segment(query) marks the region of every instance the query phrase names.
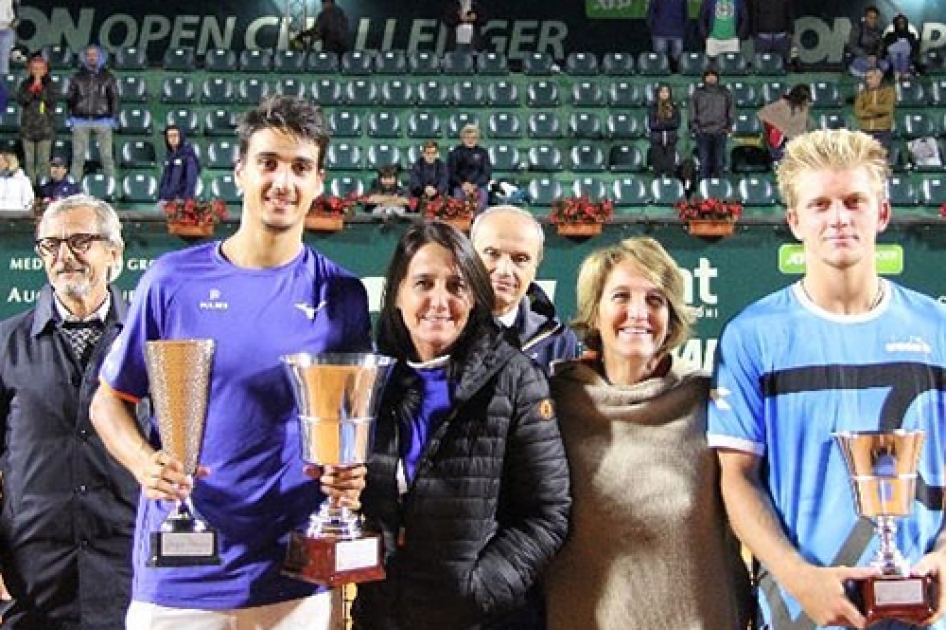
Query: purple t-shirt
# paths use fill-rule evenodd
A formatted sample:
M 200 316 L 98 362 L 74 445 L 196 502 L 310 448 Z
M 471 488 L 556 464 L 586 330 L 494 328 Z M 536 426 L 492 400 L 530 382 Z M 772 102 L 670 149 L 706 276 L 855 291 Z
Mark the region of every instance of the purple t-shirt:
M 114 344 L 102 368 L 101 377 L 115 391 L 137 398 L 147 395 L 149 387 L 144 355 L 144 342 L 155 339 L 213 338 L 216 344 L 205 430 L 200 462 L 211 470 L 207 477 L 197 480 L 192 497 L 197 511 L 219 534 L 222 563 L 218 567 L 148 568 L 149 534 L 157 529 L 173 504 L 140 499 L 134 547 L 134 599 L 172 607 L 227 609 L 264 605 L 310 595 L 316 590 L 312 585 L 280 575 L 288 532 L 303 525 L 322 499 L 317 483 L 302 474 L 296 405 L 279 356 L 296 352 L 363 351 L 371 349 L 366 290 L 357 278 L 308 247 L 288 265 L 269 269 L 247 269 L 234 266 L 221 255 L 219 242 L 166 254 L 147 271 L 137 287 L 124 330 Z

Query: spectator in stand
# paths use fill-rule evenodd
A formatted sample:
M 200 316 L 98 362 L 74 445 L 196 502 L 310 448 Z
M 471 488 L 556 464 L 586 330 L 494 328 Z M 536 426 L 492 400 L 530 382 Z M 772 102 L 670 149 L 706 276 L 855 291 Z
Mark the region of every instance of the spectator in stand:
M 308 50 L 316 40 L 322 40 L 322 50 L 335 53 L 339 55 L 351 49 L 351 42 L 348 18 L 344 11 L 338 6 L 334 0 L 322 0 L 322 8 L 316 18 L 315 24 L 310 28 L 298 33 L 292 40 L 295 45 Z
M 754 38 L 754 53 L 774 53 L 781 56 L 787 69 L 791 60 L 791 52 L 795 17 L 794 0 L 757 0 L 750 5 L 750 22 L 753 26 Z
M 193 146 L 187 141 L 184 131 L 175 125 L 170 125 L 165 129 L 164 138 L 167 152 L 158 191 L 159 206 L 163 206 L 165 202 L 177 199 L 185 200 L 194 198 L 201 168 L 200 163 Z
M 17 10 L 20 4 L 20 0 L 0 0 L 0 74 L 5 75 L 9 73 L 9 65 L 11 54 L 16 41 L 16 28 L 18 21 Z
M 712 61 L 720 54 L 726 52 L 741 53 L 741 41 L 748 38 L 750 31 L 750 22 L 745 0 L 702 0 L 698 21 L 698 28 L 700 39 L 705 41 L 705 49 L 707 57 Z
M 119 92 L 115 76 L 106 68 L 107 54 L 100 46 L 92 45 L 87 47 L 80 61 L 80 67 L 69 83 L 67 98 L 69 117 L 68 122 L 72 129 L 73 156 L 71 173 L 74 181 L 81 182 L 84 174 L 85 161 L 91 133 L 95 133 L 105 175 L 115 180 L 116 174 L 113 152 L 112 132 L 117 125 L 119 106 Z
M 855 97 L 854 112 L 860 130 L 875 138 L 889 152 L 893 137 L 893 124 L 897 98 L 895 88 L 891 85 L 883 84 L 884 72 L 878 68 L 873 68 L 867 72 L 863 89 Z
M 448 156 L 448 165 L 450 184 L 453 196 L 462 198 L 477 195 L 477 203 L 478 211 L 482 211 L 486 207 L 488 194 L 488 186 L 491 176 L 491 162 L 487 151 L 478 145 L 480 138 L 480 130 L 476 125 L 468 124 L 461 129 L 461 144 L 453 149 Z
M 811 116 L 811 90 L 806 84 L 798 84 L 791 88 L 788 93 L 775 101 L 766 105 L 758 111 L 757 115 L 764 127 L 764 138 L 774 161 L 781 161 L 785 146 L 788 141 L 817 127 Z
M 39 197 L 47 203 L 56 200 L 78 194 L 81 192 L 79 185 L 72 180 L 68 173 L 68 165 L 66 160 L 59 156 L 54 156 L 49 163 L 49 179 L 39 187 Z
M 677 71 L 682 53 L 688 20 L 688 0 L 652 0 L 648 5 L 646 19 L 646 23 L 650 32 L 654 52 L 667 54 L 669 59 L 672 73 Z
M 703 82 L 693 93 L 690 100 L 689 122 L 691 130 L 695 135 L 699 160 L 700 178 L 721 178 L 725 167 L 727 139 L 732 130 L 735 115 L 734 100 L 730 91 L 719 83 L 719 73 L 712 67 L 703 72 Z
M 893 28 L 883 36 L 882 45 L 883 55 L 888 61 L 897 81 L 909 79 L 916 70 L 920 45 L 917 35 L 913 32 L 906 16 L 899 13 L 893 20 Z
M 448 193 L 449 179 L 449 174 L 446 164 L 440 159 L 438 144 L 432 140 L 427 140 L 422 147 L 422 154 L 412 166 L 410 174 L 409 187 L 411 196 L 419 201 L 433 199 Z
M 485 15 L 482 10 L 482 4 L 474 0 L 449 0 L 443 19 L 444 24 L 447 28 L 447 38 L 445 50 L 450 51 L 457 50 L 480 51 L 482 45 L 481 30 L 486 21 Z
M 34 197 L 34 193 L 32 184 L 19 165 L 19 161 L 13 152 L 1 152 L 0 157 L 0 211 L 14 211 L 31 210 Z
M 21 109 L 20 126 L 20 137 L 23 147 L 25 162 L 25 171 L 33 186 L 37 186 L 47 172 L 46 168 L 50 160 L 52 142 L 54 137 L 54 115 L 55 87 L 52 82 L 47 61 L 40 55 L 35 55 L 29 60 L 28 75 L 20 84 L 16 96 Z
M 656 177 L 673 177 L 676 171 L 677 163 L 676 147 L 681 120 L 681 113 L 679 105 L 674 102 L 671 87 L 666 84 L 660 84 L 657 89 L 654 103 L 650 105 L 648 115 L 648 123 L 650 144 L 648 160 Z
M 370 186 L 366 202 L 366 210 L 376 216 L 389 217 L 393 215 L 400 216 L 408 211 L 410 202 L 408 189 L 398 182 L 399 166 L 395 164 L 382 166 L 378 169 L 377 176 Z
M 883 26 L 880 22 L 880 13 L 876 6 L 868 6 L 865 10 L 863 18 L 857 24 L 852 24 L 845 50 L 850 73 L 856 77 L 863 78 L 869 70 L 878 69 L 885 73 L 890 68 L 889 63 L 882 55 Z

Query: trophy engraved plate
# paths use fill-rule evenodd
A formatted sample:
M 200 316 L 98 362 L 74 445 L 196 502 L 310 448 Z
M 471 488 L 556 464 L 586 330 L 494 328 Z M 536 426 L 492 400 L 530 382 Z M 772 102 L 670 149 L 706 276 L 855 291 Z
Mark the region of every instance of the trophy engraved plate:
M 183 463 L 186 474 L 193 475 L 197 469 L 205 425 L 215 341 L 209 339 L 150 341 L 146 343 L 146 359 L 152 400 L 163 451 Z M 175 507 L 161 525 L 159 531 L 150 533 L 151 549 L 149 566 L 160 567 L 211 565 L 220 563 L 217 534 L 197 515 L 189 498 L 183 501 L 177 501 Z
M 383 388 L 394 362 L 390 357 L 367 353 L 336 353 L 320 354 L 299 353 L 282 357 L 299 411 L 300 435 L 302 458 L 308 464 L 338 467 L 355 466 L 367 463 L 370 452 L 374 421 Z M 284 574 L 301 580 L 333 587 L 344 584 L 384 579 L 381 537 L 362 531 L 360 515 L 326 498 L 310 518 L 308 528 L 291 533 L 283 569 Z
M 842 451 L 850 476 L 852 490 L 858 514 L 873 521 L 881 544 L 870 565 L 880 570 L 881 575 L 854 581 L 852 597 L 866 616 L 868 625 L 884 619 L 897 619 L 910 624 L 918 624 L 932 615 L 935 609 L 934 585 L 931 576 L 912 576 L 909 563 L 896 546 L 897 518 L 909 516 L 916 494 L 917 467 L 925 435 L 923 431 L 898 430 L 891 432 L 847 432 L 836 434 L 835 438 Z

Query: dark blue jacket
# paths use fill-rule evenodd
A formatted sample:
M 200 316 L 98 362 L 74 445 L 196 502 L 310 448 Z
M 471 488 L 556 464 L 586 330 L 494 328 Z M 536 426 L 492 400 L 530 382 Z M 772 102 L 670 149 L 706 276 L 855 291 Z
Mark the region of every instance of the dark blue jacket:
M 456 188 L 467 182 L 472 183 L 479 187 L 484 187 L 488 185 L 491 175 L 491 163 L 487 150 L 479 146 L 471 147 L 460 145 L 449 152 L 448 163 L 451 187 Z
M 648 6 L 646 18 L 646 23 L 650 32 L 651 36 L 661 37 L 684 38 L 688 19 L 688 0 L 651 0 Z
M 514 332 L 516 345 L 528 356 L 533 359 L 548 376 L 550 372 L 550 366 L 553 361 L 574 359 L 579 357 L 579 346 L 576 334 L 557 318 L 554 306 L 539 285 L 532 283 L 518 306 L 518 313 L 515 323 L 509 332 Z
M 418 197 L 423 196 L 425 187 L 432 186 L 436 188 L 439 195 L 445 195 L 448 191 L 448 181 L 449 179 L 447 167 L 442 160 L 438 158 L 431 165 L 422 156 L 411 166 L 409 185 L 410 192 L 413 196 Z
M 51 179 L 39 187 L 39 197 L 43 199 L 49 199 L 54 200 L 64 198 L 81 193 L 80 187 L 68 175 L 58 182 Z
M 183 129 L 179 129 L 180 135 L 180 145 L 173 151 L 166 141 L 167 154 L 159 186 L 158 196 L 159 200 L 188 199 L 194 198 L 201 167 L 195 151 L 192 145 L 188 143 Z

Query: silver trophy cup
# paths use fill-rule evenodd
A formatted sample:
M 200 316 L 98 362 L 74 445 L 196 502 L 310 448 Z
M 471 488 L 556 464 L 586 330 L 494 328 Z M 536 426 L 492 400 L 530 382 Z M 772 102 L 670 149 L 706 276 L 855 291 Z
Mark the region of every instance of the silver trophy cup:
M 212 339 L 147 341 L 146 346 L 146 362 L 150 386 L 150 394 L 163 450 L 171 457 L 183 462 L 185 474 L 193 475 L 197 470 L 205 425 L 210 385 L 210 378 L 215 346 Z M 160 527 L 160 531 L 151 533 L 151 565 L 156 567 L 219 564 L 216 532 L 210 529 L 195 513 L 190 497 L 186 501 L 179 501 Z
M 930 577 L 912 576 L 910 564 L 897 547 L 895 539 L 898 518 L 909 516 L 916 496 L 917 469 L 925 436 L 923 431 L 898 430 L 890 432 L 870 431 L 837 433 L 834 437 L 842 452 L 849 472 L 854 500 L 858 514 L 873 521 L 879 540 L 879 549 L 869 564 L 880 570 L 880 576 L 861 581 L 856 598 L 867 616 L 869 623 L 888 618 L 900 619 L 909 623 L 920 623 L 933 613 L 933 603 Z
M 373 426 L 384 385 L 395 363 L 392 358 L 370 353 L 298 353 L 282 357 L 299 411 L 302 460 L 318 466 L 348 467 L 367 463 L 370 452 Z M 360 516 L 355 512 L 326 498 L 310 518 L 306 531 L 291 534 L 284 572 L 297 578 L 330 586 L 384 577 L 380 562 L 380 540 L 375 536 L 366 536 L 362 533 Z

